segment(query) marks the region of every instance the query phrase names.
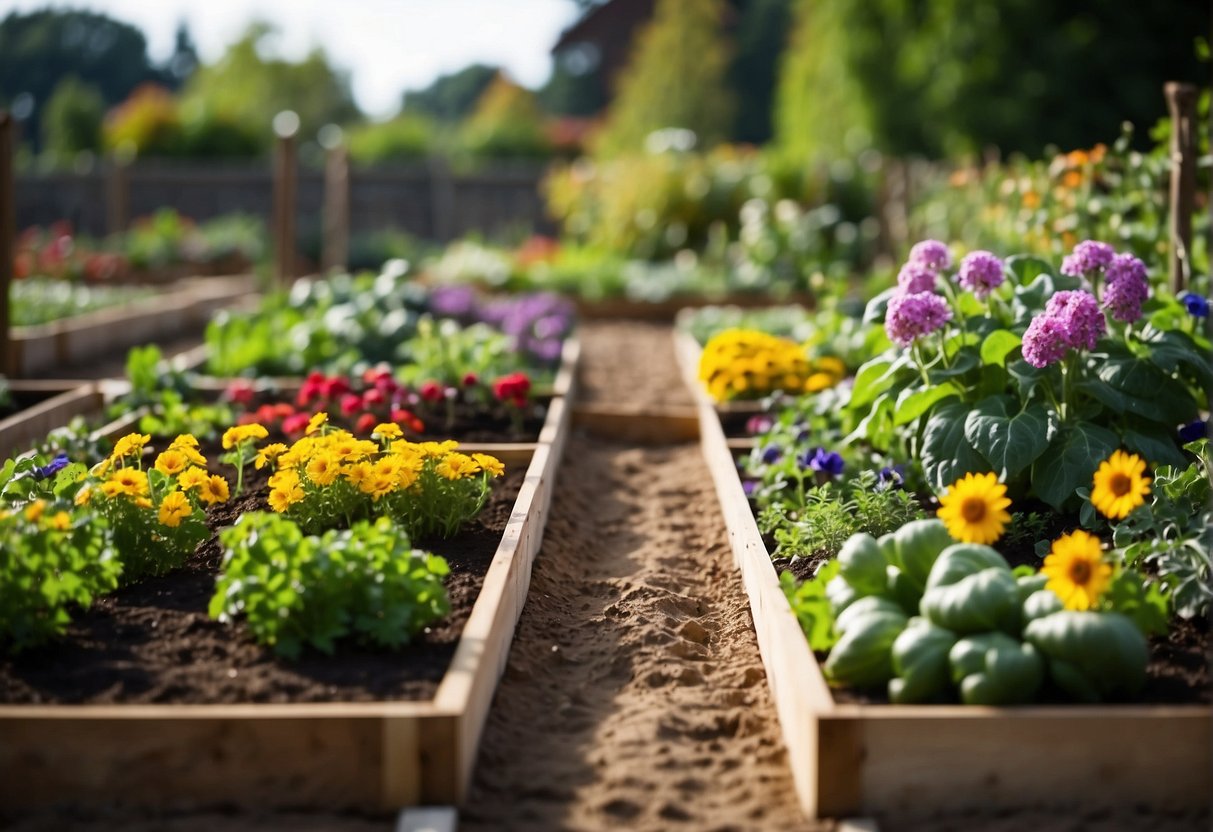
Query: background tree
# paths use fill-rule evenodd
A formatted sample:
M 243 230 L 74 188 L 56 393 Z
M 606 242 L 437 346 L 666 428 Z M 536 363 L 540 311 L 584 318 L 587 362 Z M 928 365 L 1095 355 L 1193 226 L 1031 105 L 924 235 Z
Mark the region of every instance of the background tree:
M 728 76 L 730 87 L 737 93 L 737 109 L 730 139 L 759 145 L 767 142 L 773 135 L 772 117 L 778 73 L 778 61 L 788 42 L 788 29 L 791 20 L 790 0 L 750 0 L 739 5 L 735 35 L 736 55 L 729 69 Z
M 29 94 L 33 104 L 24 138 L 40 150 L 44 140 L 38 129 L 43 123 L 43 112 L 55 88 L 68 76 L 86 79 L 99 93 L 106 107 L 112 106 L 123 100 L 141 83 L 163 80 L 162 74 L 149 59 L 145 37 L 139 29 L 99 13 L 52 9 L 24 14 L 13 12 L 0 21 L 0 104 L 9 103 L 23 94 Z
M 498 68 L 482 64 L 473 64 L 455 72 L 439 76 L 427 88 L 404 92 L 401 108 L 406 112 L 426 115 L 440 121 L 451 123 L 461 121 L 471 113 L 480 99 L 499 73 Z
M 60 81 L 44 107 L 42 114 L 42 133 L 45 150 L 64 161 L 69 161 L 82 152 L 100 150 L 102 133 L 102 123 L 105 113 L 104 100 L 96 87 L 82 82 L 76 76 L 68 76 Z
M 541 158 L 551 153 L 544 129 L 544 118 L 534 94 L 499 73 L 477 104 L 475 110 L 460 130 L 463 147 L 472 155 L 481 158 Z
M 730 50 L 721 29 L 725 6 L 722 0 L 659 0 L 653 18 L 640 32 L 633 47 L 632 56 L 620 79 L 617 93 L 609 109 L 606 127 L 599 137 L 597 152 L 605 156 L 642 150 L 646 136 L 657 129 L 676 127 L 695 131 L 700 149 L 712 146 L 728 137 L 732 122 L 733 98 L 726 81 Z

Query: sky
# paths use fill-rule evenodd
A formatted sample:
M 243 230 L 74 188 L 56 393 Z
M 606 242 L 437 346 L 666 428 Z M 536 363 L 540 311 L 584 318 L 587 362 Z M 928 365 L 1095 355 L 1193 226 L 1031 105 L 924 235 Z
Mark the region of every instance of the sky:
M 272 22 L 281 29 L 276 48 L 287 58 L 301 57 L 317 44 L 325 49 L 332 64 L 350 72 L 354 95 L 360 107 L 372 117 L 388 117 L 398 109 L 402 91 L 425 87 L 437 76 L 476 62 L 502 66 L 517 81 L 532 88 L 545 82 L 551 70 L 550 49 L 564 29 L 578 17 L 573 0 L 73 0 L 51 3 L 46 0 L 0 0 L 0 18 L 15 10 L 25 12 L 51 5 L 96 11 L 138 26 L 147 36 L 153 61 L 162 61 L 171 53 L 177 23 L 185 20 L 203 61 L 213 61 L 256 17 Z

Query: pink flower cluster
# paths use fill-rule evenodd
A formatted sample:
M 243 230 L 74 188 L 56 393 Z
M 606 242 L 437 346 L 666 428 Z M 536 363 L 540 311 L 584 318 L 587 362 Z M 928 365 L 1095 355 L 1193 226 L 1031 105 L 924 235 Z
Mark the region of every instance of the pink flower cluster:
M 952 317 L 952 310 L 943 298 L 930 292 L 899 293 L 890 300 L 887 308 L 885 320 L 885 329 L 889 339 L 903 348 L 908 347 L 917 339 L 941 329 Z
M 1103 291 L 1102 304 L 1115 320 L 1131 324 L 1141 318 L 1142 312 L 1141 307 L 1150 294 L 1148 272 L 1144 263 L 1133 254 L 1116 254 L 1105 268 L 1105 281 Z
M 1115 253 L 1113 247 L 1106 243 L 1089 240 L 1077 244 L 1072 253 L 1064 258 L 1061 270 L 1062 274 L 1075 277 L 1084 278 L 1090 277 L 1111 264 Z
M 901 291 L 908 294 L 914 294 L 924 292 L 932 292 L 936 286 L 936 271 L 920 263 L 911 260 L 902 267 L 898 275 L 898 286 Z
M 946 244 L 937 240 L 924 240 L 914 245 L 911 250 L 909 258 L 909 263 L 937 272 L 949 268 L 952 262 L 951 254 Z
M 958 274 L 958 281 L 961 287 L 971 292 L 979 298 L 984 298 L 1005 281 L 1003 261 L 989 251 L 977 250 L 968 254 L 962 259 Z
M 1033 319 L 1023 337 L 1022 350 L 1024 359 L 1035 368 L 1042 368 L 1061 360 L 1068 349 L 1094 349 L 1098 341 L 1106 332 L 1106 321 L 1097 301 L 1089 292 L 1078 290 L 1057 292 L 1049 301 L 1044 313 Z

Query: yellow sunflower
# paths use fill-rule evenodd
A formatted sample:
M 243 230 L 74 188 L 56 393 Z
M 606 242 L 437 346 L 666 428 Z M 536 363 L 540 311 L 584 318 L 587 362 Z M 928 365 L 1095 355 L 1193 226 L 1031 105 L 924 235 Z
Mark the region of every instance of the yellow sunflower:
M 69 514 L 64 511 L 59 511 L 54 515 L 46 519 L 45 524 L 46 528 L 58 531 L 68 531 L 71 526 L 71 519 Z
M 1067 609 L 1084 611 L 1095 605 L 1111 579 L 1112 567 L 1103 561 L 1101 543 L 1098 538 L 1082 530 L 1077 530 L 1059 538 L 1053 542 L 1050 554 L 1045 558 L 1041 572 L 1050 578 L 1045 587 L 1057 594 Z
M 175 491 L 168 494 L 160 504 L 158 515 L 159 522 L 166 527 L 175 528 L 180 525 L 181 520 L 189 516 L 193 509 L 183 493 L 179 491 Z
M 178 452 L 184 455 L 191 464 L 205 467 L 207 463 L 205 458 L 198 450 L 199 444 L 198 440 L 191 434 L 182 434 L 177 436 L 170 445 L 168 450 Z
M 1000 538 L 1011 518 L 1006 510 L 1012 502 L 1006 496 L 1006 486 L 998 482 L 995 473 L 975 474 L 970 473 L 953 483 L 940 499 L 939 518 L 944 521 L 950 535 L 959 541 L 991 545 Z
M 1095 508 L 1110 519 L 1123 519 L 1135 509 L 1143 504 L 1150 491 L 1151 478 L 1144 476 L 1146 465 L 1144 460 L 1137 455 L 1118 450 L 1101 463 L 1095 473 L 1090 499 Z
M 403 434 L 401 429 L 396 423 L 381 423 L 375 427 L 372 436 L 381 439 L 388 439 L 388 440 L 400 438 Z
M 45 511 L 46 505 L 44 500 L 39 499 L 32 502 L 25 508 L 24 514 L 27 521 L 32 522 L 38 522 L 42 517 Z

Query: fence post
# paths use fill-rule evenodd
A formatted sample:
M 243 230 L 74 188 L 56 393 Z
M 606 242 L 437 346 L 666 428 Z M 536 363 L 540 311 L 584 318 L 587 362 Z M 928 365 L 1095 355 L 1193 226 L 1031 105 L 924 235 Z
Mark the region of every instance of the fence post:
M 129 224 L 130 200 L 130 186 L 129 161 L 116 155 L 110 154 L 106 168 L 106 232 L 112 235 L 124 232 Z
M 276 138 L 273 185 L 273 218 L 275 250 L 275 277 L 278 284 L 284 286 L 294 281 L 296 267 L 296 235 L 297 155 L 296 140 L 300 123 L 298 114 L 286 109 L 273 118 L 273 128 Z
M 1195 185 L 1196 157 L 1194 143 L 1194 121 L 1197 92 L 1195 85 L 1170 81 L 1163 86 L 1172 123 L 1170 150 L 1171 167 L 1170 200 L 1170 243 L 1169 276 L 1171 289 L 1176 295 L 1185 289 L 1191 268 L 1192 220 Z
M 428 168 L 431 196 L 431 232 L 434 239 L 440 242 L 449 242 L 454 236 L 455 187 L 451 171 L 445 158 L 436 156 L 430 158 Z
M 348 150 L 344 143 L 340 128 L 332 124 L 322 129 L 320 139 L 326 151 L 324 191 L 322 266 L 324 270 L 343 270 L 347 268 L 349 259 L 350 227 L 350 168 Z
M 0 372 L 17 376 L 18 367 L 10 336 L 10 303 L 11 285 L 13 278 L 15 253 L 15 209 L 13 161 L 14 151 L 14 120 L 8 110 L 0 110 Z

